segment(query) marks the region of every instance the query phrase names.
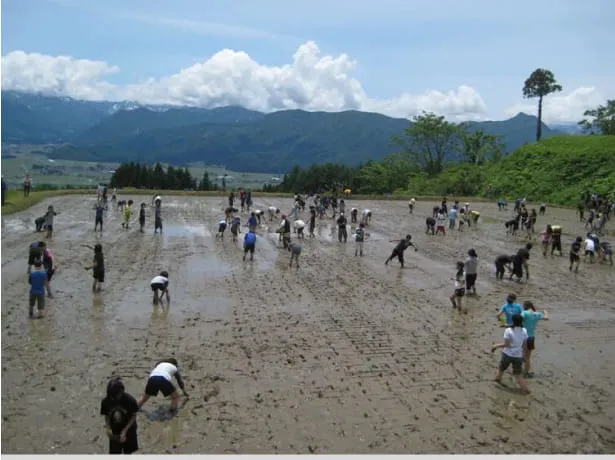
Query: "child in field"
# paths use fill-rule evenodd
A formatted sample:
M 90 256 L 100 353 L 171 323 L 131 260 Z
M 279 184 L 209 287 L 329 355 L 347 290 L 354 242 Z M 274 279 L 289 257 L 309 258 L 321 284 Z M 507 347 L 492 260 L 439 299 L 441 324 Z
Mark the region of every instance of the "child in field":
M 299 244 L 295 243 L 289 243 L 287 247 L 290 253 L 291 251 L 290 266 L 291 268 L 294 260 L 295 261 L 297 270 L 299 267 L 299 257 L 302 251 L 302 247 Z
M 457 269 L 455 277 L 453 279 L 455 283 L 454 293 L 450 298 L 454 309 L 457 309 L 460 313 L 462 310 L 462 299 L 465 294 L 465 275 L 464 271 L 465 265 L 463 261 L 457 261 Z
M 141 203 L 139 212 L 139 216 L 140 232 L 144 234 L 145 218 L 146 218 L 145 213 L 146 204 L 145 203 Z
M 124 218 L 124 222 L 122 223 L 122 227 L 128 229 L 129 227 L 130 220 L 132 216 L 132 208 L 133 202 L 132 200 L 128 200 L 123 212 Z
M 522 327 L 523 321 L 521 314 L 515 314 L 512 318 L 512 325 L 505 330 L 503 343 L 494 344 L 491 350 L 493 352 L 499 348 L 503 349 L 499 366 L 495 379 L 496 382 L 501 383 L 503 374 L 512 363 L 513 374 L 517 379 L 519 385 L 524 393 L 529 393 L 526 382 L 522 374 L 522 370 L 524 362 L 524 356 L 527 352 L 527 343 L 528 335 L 526 329 Z
M 154 233 L 156 234 L 159 229 L 161 234 L 163 230 L 163 227 L 161 215 L 161 210 L 160 201 L 156 201 L 155 212 L 154 210 L 155 216 L 155 229 Z
M 159 362 L 151 372 L 146 385 L 144 393 L 138 405 L 140 409 L 150 397 L 155 396 L 160 392 L 166 397 L 171 396 L 172 400 L 169 410 L 172 414 L 176 412 L 178 408 L 180 398 L 179 394 L 172 381 L 175 378 L 185 397 L 188 397 L 182 377 L 178 369 L 178 361 L 174 358 L 170 358 L 163 361 Z
M 39 313 L 39 317 L 43 317 L 43 311 L 45 307 L 45 288 L 47 284 L 47 273 L 44 271 L 42 261 L 38 259 L 34 261 L 35 269 L 29 273 L 28 281 L 31 286 L 29 297 L 29 317 L 34 319 L 34 314 L 33 309 L 36 304 Z
M 224 220 L 220 220 L 218 223 L 218 231 L 216 235 L 216 237 L 223 237 L 224 235 L 224 233 L 227 227 L 227 223 L 226 219 Z
M 57 214 L 54 209 L 55 208 L 51 205 L 50 205 L 45 215 L 45 225 L 47 232 L 46 237 L 49 238 L 52 236 L 54 221 L 54 217 L 58 215 Z
M 100 234 L 102 237 L 103 227 L 103 217 L 105 209 L 103 202 L 99 201 L 98 201 L 95 207 L 95 232 L 99 231 L 98 230 L 99 225 L 100 227 Z
M 231 225 L 232 241 L 236 242 L 238 238 L 238 235 L 240 231 L 240 219 L 238 216 L 234 216 L 236 217 L 233 217 Z
M 93 280 L 92 291 L 96 293 L 100 293 L 101 292 L 105 277 L 104 257 L 101 244 L 96 244 L 93 248 L 88 245 L 82 245 L 94 250 L 94 254 L 93 265 L 86 267 L 85 266 L 85 270 L 93 270 Z
M 364 226 L 365 228 L 365 223 L 360 223 L 359 227 L 355 230 L 355 256 L 360 255 L 362 258 L 363 254 L 363 250 L 365 237 L 366 236 Z
M 256 236 L 255 232 L 251 228 L 246 234 L 244 238 L 244 252 L 243 259 L 245 262 L 247 253 L 250 252 L 250 261 L 253 261 L 254 253 L 255 252 Z
M 139 449 L 137 432 L 137 414 L 139 410 L 138 404 L 135 398 L 126 392 L 124 385 L 119 377 L 114 377 L 108 382 L 106 396 L 101 403 L 100 414 L 105 417 L 105 426 L 107 435 L 109 438 L 109 454 L 131 454 L 135 452 Z
M 150 284 L 153 292 L 153 304 L 157 305 L 162 301 L 164 296 L 166 295 L 167 303 L 171 302 L 170 301 L 170 296 L 168 287 L 169 281 L 169 276 L 167 271 L 161 271 L 160 274 L 152 279 Z

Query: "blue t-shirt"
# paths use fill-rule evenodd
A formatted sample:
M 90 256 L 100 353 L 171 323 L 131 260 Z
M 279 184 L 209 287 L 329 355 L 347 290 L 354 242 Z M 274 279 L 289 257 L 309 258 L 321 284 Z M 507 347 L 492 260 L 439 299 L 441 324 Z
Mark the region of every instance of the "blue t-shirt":
M 251 216 L 248 220 L 248 225 L 254 227 L 257 225 L 257 218 L 253 216 Z
M 539 312 L 535 312 L 530 310 L 526 310 L 522 312 L 523 323 L 523 327 L 527 330 L 528 337 L 535 337 L 535 332 L 538 321 L 542 320 L 544 318 L 544 314 Z
M 512 325 L 513 321 L 512 320 L 513 316 L 522 314 L 523 309 L 521 305 L 517 303 L 511 304 L 506 303 L 502 306 L 499 313 L 504 313 L 506 317 L 506 325 Z
M 47 280 L 47 272 L 40 270 L 35 270 L 30 273 L 29 277 L 29 281 L 31 285 L 30 294 L 36 294 L 45 295 L 45 284 Z
M 251 245 L 255 244 L 256 240 L 256 234 L 252 232 L 248 232 L 247 234 L 246 232 L 244 239 L 244 243 L 247 245 Z
M 104 207 L 102 206 L 97 206 L 96 209 L 96 216 L 97 218 L 101 218 L 103 217 Z
M 457 210 L 456 208 L 452 208 L 449 212 L 448 216 L 450 220 L 455 220 L 457 217 Z

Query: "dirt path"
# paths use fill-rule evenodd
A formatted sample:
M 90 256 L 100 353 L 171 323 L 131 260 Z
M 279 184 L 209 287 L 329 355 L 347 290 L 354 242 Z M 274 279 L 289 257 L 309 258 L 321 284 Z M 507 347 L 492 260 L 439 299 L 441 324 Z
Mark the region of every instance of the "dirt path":
M 354 258 L 354 244 L 338 244 L 332 219 L 320 221 L 315 241 L 305 241 L 300 270 L 288 268 L 289 254 L 278 249 L 273 226 L 262 225 L 254 263 L 242 263 L 240 243 L 213 238 L 226 201 L 222 198 L 164 198 L 165 236 L 153 235 L 151 218 L 143 235 L 135 229 L 121 230 L 119 212 L 109 211 L 103 241 L 107 269 L 106 292 L 100 296 L 90 294 L 91 274 L 82 270 L 93 254 L 80 244 L 94 244 L 92 197 L 59 197 L 2 220 L 2 453 L 104 453 L 107 449 L 98 408 L 109 374 L 119 371 L 133 396 L 141 395 L 149 370 L 158 359 L 174 355 L 180 360 L 192 397 L 174 420 L 161 422 L 142 415 L 138 418 L 142 453 L 615 453 L 615 362 L 615 309 L 612 305 L 614 268 L 582 263 L 579 275 L 569 274 L 566 256 L 543 259 L 538 247 L 532 252 L 530 283 L 521 285 L 494 280 L 492 261 L 497 254 L 513 252 L 525 243 L 504 235 L 503 222 L 509 213 L 499 212 L 494 204 L 476 204 L 484 219 L 478 228 L 442 237 L 424 236 L 424 221 L 434 203 L 421 203 L 411 217 L 404 202 L 349 202 L 348 206 L 369 207 L 375 213 L 364 258 Z M 509 391 L 492 383 L 499 355 L 487 352 L 504 331 L 495 322 L 496 311 L 510 291 L 549 310 L 553 320 L 539 325 L 531 396 L 517 394 L 511 376 L 505 378 Z M 26 257 L 28 244 L 37 238 L 31 230 L 33 220 L 51 203 L 59 213 L 51 246 L 60 265 L 53 282 L 57 298 L 50 300 L 47 319 L 27 319 Z M 475 247 L 481 260 L 478 283 L 480 298 L 466 299 L 469 313 L 461 316 L 451 311 L 449 299 L 456 260 L 463 260 L 468 248 Z M 173 301 L 169 312 L 151 307 L 150 279 L 163 268 L 170 272 Z M 394 244 L 388 241 L 411 232 L 420 252 L 406 252 L 407 268 L 383 264 Z M 583 230 L 571 211 L 549 209 L 538 224 L 559 223 L 572 235 Z M 260 200 L 254 204 L 289 209 L 290 200 Z M 155 398 L 145 408 L 149 414 L 165 402 Z

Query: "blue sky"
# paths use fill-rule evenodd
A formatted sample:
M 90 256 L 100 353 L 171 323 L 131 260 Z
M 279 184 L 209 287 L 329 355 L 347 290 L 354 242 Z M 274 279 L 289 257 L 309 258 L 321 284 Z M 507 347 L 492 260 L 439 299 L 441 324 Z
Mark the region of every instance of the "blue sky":
M 140 84 L 148 78 L 161 79 L 208 59 L 222 49 L 242 50 L 261 66 L 276 67 L 290 64 L 299 46 L 308 41 L 316 42 L 322 56 L 337 57 L 344 54 L 357 63 L 354 70 L 341 72 L 358 81 L 365 95 L 351 96 L 358 108 L 392 113 L 417 110 L 421 104 L 430 110 L 459 113 L 467 110 L 482 118 L 505 118 L 517 109 L 532 109 L 533 103 L 520 98 L 524 79 L 537 67 L 550 68 L 565 87 L 546 115 L 556 121 L 576 118 L 585 108 L 615 97 L 615 61 L 612 57 L 612 45 L 615 41 L 615 2 L 593 0 L 579 1 L 559 0 L 504 2 L 482 0 L 464 1 L 382 0 L 371 2 L 340 0 L 297 2 L 270 0 L 230 0 L 226 1 L 162 0 L 2 0 L 2 56 L 6 56 L 13 51 L 103 61 L 120 68 L 119 72 L 101 78 L 114 85 Z M 329 94 L 331 101 L 348 88 L 332 93 L 329 87 L 339 81 L 304 69 L 300 75 L 304 97 L 314 101 L 316 90 Z M 420 95 L 431 90 L 446 94 L 464 84 L 476 91 L 484 103 L 456 101 L 461 96 L 453 94 L 434 102 L 429 96 L 400 103 L 401 94 Z M 188 94 L 199 94 L 197 99 L 207 104 L 206 94 L 210 94 L 208 75 L 199 75 L 199 83 L 192 89 L 183 81 L 181 100 L 189 100 Z M 4 77 L 6 71 L 17 81 L 25 63 L 5 67 L 3 63 L 3 89 L 10 85 Z M 262 99 L 245 104 L 264 109 L 278 109 Z M 136 98 L 151 98 L 154 90 L 149 88 L 147 94 L 123 91 L 122 95 L 141 94 Z M 356 108 L 340 102 L 323 109 Z M 230 95 L 228 100 L 241 102 L 250 95 Z M 318 109 L 322 103 L 315 102 L 308 109 Z M 215 87 L 216 94 L 232 91 Z M 280 103 L 294 108 L 293 101 Z

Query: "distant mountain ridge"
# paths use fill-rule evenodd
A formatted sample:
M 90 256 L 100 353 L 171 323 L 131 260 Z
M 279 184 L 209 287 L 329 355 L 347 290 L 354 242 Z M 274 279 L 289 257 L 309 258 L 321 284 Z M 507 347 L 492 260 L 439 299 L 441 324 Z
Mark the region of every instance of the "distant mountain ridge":
M 248 172 L 285 172 L 295 165 L 308 166 L 314 163 L 335 162 L 351 165 L 379 159 L 400 149 L 392 143 L 392 136 L 402 135 L 410 120 L 388 117 L 381 114 L 355 111 L 335 112 L 308 112 L 300 110 L 286 110 L 267 114 L 238 107 L 202 108 L 141 105 L 133 102 L 87 101 L 2 91 L 2 143 L 67 144 L 50 153 L 51 158 L 90 161 L 140 161 L 149 163 L 161 161 L 179 165 L 195 162 L 222 164 Z M 533 116 L 521 113 L 508 120 L 469 123 L 472 128 L 503 136 L 507 153 L 534 140 L 537 119 Z M 563 134 L 543 124 L 543 137 Z

